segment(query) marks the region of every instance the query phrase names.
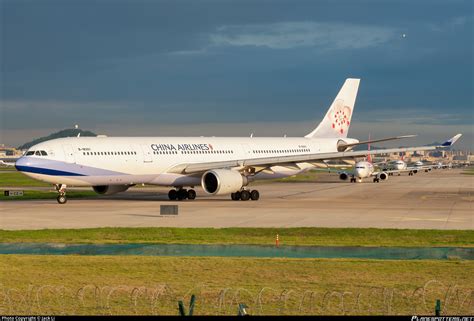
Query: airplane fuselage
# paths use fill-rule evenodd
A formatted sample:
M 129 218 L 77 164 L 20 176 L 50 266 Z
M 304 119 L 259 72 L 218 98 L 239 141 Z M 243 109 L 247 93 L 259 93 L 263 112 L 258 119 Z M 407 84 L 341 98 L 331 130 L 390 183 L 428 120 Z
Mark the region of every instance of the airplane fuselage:
M 397 170 L 403 170 L 407 169 L 407 165 L 404 161 L 400 160 L 399 160 L 394 163 L 394 169 Z
M 194 186 L 200 184 L 201 176 L 170 173 L 169 170 L 183 163 L 202 163 L 220 161 L 321 153 L 337 151 L 337 144 L 340 139 L 332 138 L 304 138 L 274 137 L 270 138 L 242 137 L 238 138 L 194 137 L 73 137 L 47 141 L 31 147 L 27 153 L 16 162 L 17 169 L 27 175 L 39 180 L 54 184 L 65 184 L 75 186 L 122 185 L 147 184 L 170 186 Z M 308 163 L 299 163 L 297 169 L 280 166 L 271 167 L 272 173 L 264 172 L 255 175 L 255 179 L 276 178 L 294 175 L 314 167 Z M 357 140 L 346 138 L 346 142 L 357 142 Z
M 355 164 L 354 171 L 354 175 L 359 179 L 371 177 L 371 176 L 374 171 L 374 167 L 372 163 L 367 161 L 360 161 Z

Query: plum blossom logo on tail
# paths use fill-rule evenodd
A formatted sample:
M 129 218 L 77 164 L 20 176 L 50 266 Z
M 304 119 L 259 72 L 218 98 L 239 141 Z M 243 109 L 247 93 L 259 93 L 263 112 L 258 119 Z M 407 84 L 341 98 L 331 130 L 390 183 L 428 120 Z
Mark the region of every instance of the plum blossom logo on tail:
M 344 105 L 344 100 L 340 99 L 334 102 L 334 107 L 330 111 L 328 115 L 332 125 L 331 126 L 337 133 L 343 134 L 348 130 L 350 123 L 352 111 L 350 107 Z

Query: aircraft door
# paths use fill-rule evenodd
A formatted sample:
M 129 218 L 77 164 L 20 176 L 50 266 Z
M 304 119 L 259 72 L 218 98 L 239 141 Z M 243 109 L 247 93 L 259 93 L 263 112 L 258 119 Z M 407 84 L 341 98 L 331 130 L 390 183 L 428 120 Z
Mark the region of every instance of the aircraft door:
M 63 148 L 65 157 L 65 161 L 69 163 L 75 163 L 75 157 L 73 149 L 71 145 L 63 145 Z
M 145 163 L 149 163 L 153 162 L 152 151 L 151 147 L 150 147 L 146 145 L 141 145 L 141 147 L 143 154 L 143 162 Z

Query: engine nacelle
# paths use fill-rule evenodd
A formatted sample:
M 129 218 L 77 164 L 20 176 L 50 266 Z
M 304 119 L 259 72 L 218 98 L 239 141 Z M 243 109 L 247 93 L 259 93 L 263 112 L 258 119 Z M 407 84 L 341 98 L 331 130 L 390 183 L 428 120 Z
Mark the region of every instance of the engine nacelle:
M 93 190 L 97 193 L 103 195 L 110 195 L 125 191 L 131 186 L 127 185 L 104 185 L 102 186 L 93 186 Z
M 387 173 L 383 172 L 379 174 L 379 178 L 384 181 L 384 180 L 388 180 L 389 175 Z
M 201 184 L 203 188 L 206 193 L 214 195 L 218 195 L 227 194 L 235 192 L 239 190 L 244 186 L 248 184 L 248 179 L 240 174 L 239 172 L 233 170 L 223 169 L 217 169 L 215 170 L 211 170 L 204 173 L 201 180 Z
M 349 177 L 347 173 L 341 173 L 339 176 L 340 179 L 343 180 L 347 180 Z

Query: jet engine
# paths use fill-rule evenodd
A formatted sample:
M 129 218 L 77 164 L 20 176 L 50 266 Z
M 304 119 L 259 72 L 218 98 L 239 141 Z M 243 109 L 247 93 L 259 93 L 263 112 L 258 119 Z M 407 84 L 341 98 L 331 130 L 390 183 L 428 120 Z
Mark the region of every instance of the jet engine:
M 237 171 L 225 169 L 217 169 L 215 170 L 211 170 L 204 173 L 201 180 L 201 184 L 203 188 L 206 193 L 214 195 L 218 195 L 227 194 L 235 192 L 239 190 L 244 186 L 248 184 L 248 179 Z
M 389 175 L 387 173 L 383 172 L 379 174 L 379 178 L 382 180 L 388 180 Z
M 102 186 L 93 186 L 93 190 L 97 193 L 103 195 L 110 195 L 125 191 L 131 186 L 127 185 L 104 185 Z
M 340 174 L 339 177 L 341 180 L 347 180 L 349 177 L 347 173 L 344 172 Z

